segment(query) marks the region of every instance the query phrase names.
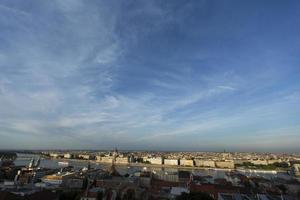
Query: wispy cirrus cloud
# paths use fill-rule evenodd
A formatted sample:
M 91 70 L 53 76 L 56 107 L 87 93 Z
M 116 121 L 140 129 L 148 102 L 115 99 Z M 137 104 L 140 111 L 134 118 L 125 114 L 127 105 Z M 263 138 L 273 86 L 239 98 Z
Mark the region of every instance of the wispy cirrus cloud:
M 179 145 L 182 149 L 201 148 L 201 141 L 205 141 L 205 148 L 218 148 L 224 139 L 226 145 L 242 149 L 237 143 L 252 134 L 259 133 L 267 137 L 274 129 L 274 138 L 279 138 L 299 122 L 297 103 L 299 90 L 299 85 L 296 78 L 297 70 L 290 55 L 281 54 L 269 45 L 264 48 L 257 47 L 258 43 L 248 44 L 252 36 L 248 35 L 247 41 L 243 39 L 245 32 L 235 25 L 230 33 L 218 26 L 225 24 L 222 7 L 210 8 L 219 10 L 220 18 L 211 16 L 207 9 L 208 3 L 203 2 L 194 4 L 145 2 L 134 3 L 130 2 L 117 3 L 97 1 L 86 2 L 80 1 L 58 1 L 47 2 L 28 1 L 29 7 L 22 4 L 5 1 L 0 5 L 0 26 L 2 30 L 0 35 L 0 135 L 6 139 L 0 141 L 0 148 L 9 148 L 13 143 L 25 148 L 108 148 L 118 146 L 122 148 L 176 149 Z M 269 141 L 270 148 L 278 144 L 278 139 Z M 231 37 L 232 33 L 241 38 L 241 44 Z M 292 52 L 291 45 L 281 45 L 288 52 Z M 289 67 L 282 67 L 285 59 L 290 60 Z M 280 148 L 293 144 L 289 139 Z M 293 130 L 294 135 L 298 135 L 296 126 Z M 274 49 L 265 53 L 264 49 Z M 248 16 L 241 16 L 245 21 Z M 225 139 L 237 137 L 236 140 Z M 219 35 L 218 31 L 226 31 Z M 256 62 L 253 58 L 261 60 Z M 202 12 L 199 16 L 199 8 Z

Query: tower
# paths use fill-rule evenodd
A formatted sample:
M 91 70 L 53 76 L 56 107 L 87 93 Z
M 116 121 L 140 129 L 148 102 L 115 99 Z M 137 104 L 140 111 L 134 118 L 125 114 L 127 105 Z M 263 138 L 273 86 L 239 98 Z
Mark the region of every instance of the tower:
M 121 176 L 117 170 L 116 171 L 115 165 L 116 159 L 118 155 L 118 151 L 115 147 L 115 149 L 113 153 L 112 163 L 111 167 L 106 171 L 112 176 Z

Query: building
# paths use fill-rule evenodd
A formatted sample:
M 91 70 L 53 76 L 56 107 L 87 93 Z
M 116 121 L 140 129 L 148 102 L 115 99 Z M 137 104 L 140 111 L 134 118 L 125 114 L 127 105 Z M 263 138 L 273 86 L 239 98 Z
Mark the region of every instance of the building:
M 151 172 L 142 172 L 138 174 L 139 178 L 139 184 L 140 186 L 150 188 L 151 184 Z
M 202 167 L 209 167 L 213 168 L 217 167 L 215 165 L 215 161 L 211 160 L 206 160 L 198 159 L 193 160 L 195 161 L 195 166 Z
M 42 180 L 42 182 L 47 184 L 59 186 L 63 184 L 65 184 L 66 180 L 70 178 L 73 178 L 75 174 L 73 173 L 68 172 L 62 173 L 59 172 L 59 173 L 51 175 L 44 176 L 41 180 Z
M 51 156 L 49 157 L 56 158 L 64 157 L 64 155 L 63 154 L 53 153 L 48 154 Z
M 78 158 L 79 157 L 81 159 L 89 160 L 92 159 L 92 156 L 88 154 L 79 154 Z
M 73 154 L 67 153 L 65 155 L 64 153 L 64 158 L 67 159 L 72 159 L 74 157 Z
M 239 165 L 243 165 L 245 163 L 250 163 L 250 160 L 244 159 L 235 159 L 234 162 L 234 164 Z
M 164 159 L 164 165 L 177 165 L 175 166 L 179 165 L 179 160 L 177 159 Z
M 271 160 L 267 160 L 267 162 L 270 166 L 270 164 L 278 163 L 280 163 L 284 162 L 280 159 L 273 159 Z
M 114 158 L 111 156 L 105 157 L 97 156 L 97 161 L 100 162 L 108 163 L 112 163 L 112 162 Z
M 161 157 L 151 157 L 153 158 L 149 158 L 148 160 L 151 164 L 155 164 L 162 165 L 163 163 L 163 158 Z
M 268 161 L 266 160 L 251 160 L 250 163 L 252 163 L 254 165 L 268 165 Z
M 98 155 L 97 157 L 96 155 L 96 160 L 97 162 L 101 162 L 102 158 L 102 156 Z
M 129 162 L 129 161 L 128 157 L 117 157 L 115 163 L 120 164 L 128 164 Z
M 300 176 L 300 164 L 294 164 L 292 168 L 292 171 L 295 176 Z
M 216 167 L 221 168 L 226 168 L 233 169 L 235 166 L 233 161 L 217 161 L 215 162 L 216 166 Z
M 194 160 L 190 159 L 181 159 L 180 161 L 180 165 L 183 166 L 194 166 Z

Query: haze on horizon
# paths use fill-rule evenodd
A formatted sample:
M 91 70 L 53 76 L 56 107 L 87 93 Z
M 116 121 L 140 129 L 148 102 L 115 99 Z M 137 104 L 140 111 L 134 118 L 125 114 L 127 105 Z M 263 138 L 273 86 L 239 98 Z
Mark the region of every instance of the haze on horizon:
M 229 151 L 300 151 L 300 11 L 300 1 L 287 1 L 255 0 L 241 1 L 237 0 L 223 1 L 208 0 L 184 1 L 142 1 L 54 0 L 50 1 L 28 0 L 1 0 L 0 8 L 0 149 L 110 149 L 117 147 L 121 149 L 162 150 L 199 150 L 212 151 L 225 149 Z

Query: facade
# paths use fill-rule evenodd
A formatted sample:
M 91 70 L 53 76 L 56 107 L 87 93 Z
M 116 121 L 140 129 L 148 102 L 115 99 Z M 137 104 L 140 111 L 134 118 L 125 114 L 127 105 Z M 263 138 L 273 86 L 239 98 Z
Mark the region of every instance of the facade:
M 91 159 L 91 155 L 87 154 L 79 154 L 79 156 L 78 157 L 82 159 L 90 160 Z
M 194 160 L 190 159 L 181 159 L 180 161 L 180 165 L 183 166 L 194 166 Z
M 110 163 L 112 163 L 114 158 L 113 156 L 103 156 L 105 157 L 100 156 L 96 156 L 96 160 L 99 162 Z M 127 157 L 116 157 L 115 163 L 120 164 L 128 164 L 129 162 L 129 158 Z
M 240 164 L 241 165 L 245 163 L 250 162 L 250 160 L 242 159 L 235 159 L 234 162 L 234 164 Z
M 50 153 L 50 155 L 49 153 L 50 157 L 54 158 L 63 157 L 64 155 L 56 153 Z
M 280 159 L 274 159 L 266 161 L 268 162 L 268 164 L 280 163 L 283 161 Z
M 164 159 L 164 165 L 179 165 L 179 160 L 177 159 Z
M 73 157 L 73 155 L 69 153 L 65 154 L 64 153 L 64 158 L 68 159 L 72 159 Z
M 217 161 L 215 162 L 216 166 L 216 167 L 221 168 L 226 168 L 233 169 L 235 166 L 233 161 Z
M 60 186 L 58 185 L 64 184 L 67 179 L 74 177 L 74 173 L 70 173 L 68 172 L 66 173 L 61 173 L 50 175 L 45 176 L 41 179 L 43 183 L 54 185 Z
M 152 164 L 156 164 L 161 165 L 163 164 L 163 158 L 161 157 L 154 157 L 156 158 L 151 158 L 147 160 Z
M 108 157 L 97 157 L 97 161 L 107 163 L 112 163 L 112 162 L 114 158 L 110 156 Z
M 250 162 L 255 165 L 268 165 L 268 161 L 266 160 L 251 160 Z
M 208 167 L 215 168 L 215 166 L 216 168 L 215 161 L 211 160 L 206 160 L 198 159 L 193 160 L 195 161 L 195 166 L 202 167 Z
M 102 156 L 96 156 L 96 161 L 100 162 L 102 160 Z
M 129 162 L 129 161 L 128 157 L 117 157 L 116 159 L 116 163 L 121 164 L 128 164 Z
M 294 175 L 296 176 L 300 176 L 300 164 L 294 164 L 292 170 Z

